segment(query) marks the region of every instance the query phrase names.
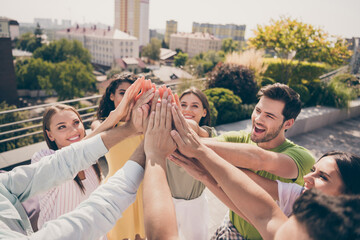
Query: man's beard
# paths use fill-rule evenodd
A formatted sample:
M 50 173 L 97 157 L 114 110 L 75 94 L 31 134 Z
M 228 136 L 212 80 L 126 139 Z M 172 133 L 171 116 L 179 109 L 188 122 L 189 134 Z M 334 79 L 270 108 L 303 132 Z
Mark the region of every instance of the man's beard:
M 261 143 L 268 142 L 272 140 L 278 136 L 281 131 L 282 128 L 284 124 L 284 121 L 279 127 L 279 128 L 274 131 L 267 133 L 263 138 L 257 139 L 253 137 L 253 134 L 251 134 L 251 140 L 256 143 Z M 252 128 L 254 129 L 255 126 Z M 254 131 L 256 130 L 252 130 Z

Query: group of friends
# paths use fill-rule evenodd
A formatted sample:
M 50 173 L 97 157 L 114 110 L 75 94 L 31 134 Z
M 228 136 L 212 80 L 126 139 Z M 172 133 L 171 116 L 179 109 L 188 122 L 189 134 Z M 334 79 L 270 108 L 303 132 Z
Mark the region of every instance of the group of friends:
M 46 109 L 43 118 L 43 130 L 48 149 L 35 153 L 29 165 L 21 166 L 0 174 L 0 239 L 22 238 L 27 239 L 187 239 L 360 239 L 360 157 L 350 153 L 335 151 L 326 153 L 316 161 L 309 151 L 285 138 L 285 132 L 292 127 L 301 109 L 300 95 L 286 85 L 278 83 L 261 88 L 258 94 L 259 100 L 253 111 L 251 132 L 229 132 L 218 136 L 214 128 L 210 127 L 210 106 L 205 94 L 195 88 L 186 89 L 177 100 L 170 90 L 160 91 L 156 87 L 144 88 L 144 78 L 137 79 L 132 75 L 115 75 L 107 88 L 100 102 L 96 118 L 91 125 L 91 131 L 87 135 L 80 114 L 71 106 L 57 104 Z M 212 237 L 207 234 L 209 217 L 207 200 L 204 191 L 206 187 L 229 208 L 229 212 Z M 105 155 L 110 170 L 105 179 L 97 160 Z

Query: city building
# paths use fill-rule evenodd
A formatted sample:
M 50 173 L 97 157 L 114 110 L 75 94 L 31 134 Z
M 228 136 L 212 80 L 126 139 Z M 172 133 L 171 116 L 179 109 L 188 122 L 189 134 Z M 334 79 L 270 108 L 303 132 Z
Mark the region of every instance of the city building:
M 149 0 L 115 0 L 115 20 L 114 25 L 115 29 L 117 29 L 136 37 L 139 41 L 140 46 L 146 46 L 149 42 Z
M 0 17 L 0 37 L 10 37 L 12 41 L 13 40 L 19 37 L 19 23 L 15 20 L 4 17 Z
M 177 52 L 169 49 L 164 48 L 160 48 L 160 64 L 163 65 L 171 66 L 174 62 L 174 58 L 177 54 Z
M 138 58 L 139 54 L 139 44 L 137 38 L 121 31 L 117 29 L 97 29 L 96 26 L 89 28 L 81 28 L 77 25 L 76 27 L 63 30 L 56 32 L 56 38 L 59 39 L 64 38 L 70 40 L 77 40 L 81 42 L 86 49 L 88 49 L 92 57 L 92 63 L 108 67 L 112 67 L 116 62 L 117 59 L 130 58 Z
M 171 20 L 170 21 L 166 21 L 166 25 L 165 36 L 164 40 L 167 45 L 169 45 L 170 39 L 171 34 L 176 33 L 177 33 L 177 21 Z
M 225 25 L 221 24 L 217 24 L 201 23 L 193 22 L 192 31 L 193 33 L 198 32 L 208 33 L 211 34 L 220 39 L 232 38 L 234 41 L 238 41 L 239 43 L 239 47 L 242 48 L 245 46 L 245 35 L 246 25 L 225 24 Z
M 221 40 L 218 38 L 210 34 L 206 33 L 195 32 L 197 33 L 181 33 L 171 34 L 169 48 L 172 50 L 181 49 L 181 52 L 188 53 L 189 57 L 193 57 L 198 54 L 202 52 L 206 52 L 210 50 L 217 51 L 221 50 Z
M 14 37 L 15 39 L 14 33 L 12 30 L 11 26 L 18 26 L 17 21 L 9 19 L 4 17 L 0 17 L 0 102 L 5 101 L 9 104 L 18 104 L 18 98 L 16 82 L 15 71 L 13 61 L 12 49 L 12 45 L 11 38 Z

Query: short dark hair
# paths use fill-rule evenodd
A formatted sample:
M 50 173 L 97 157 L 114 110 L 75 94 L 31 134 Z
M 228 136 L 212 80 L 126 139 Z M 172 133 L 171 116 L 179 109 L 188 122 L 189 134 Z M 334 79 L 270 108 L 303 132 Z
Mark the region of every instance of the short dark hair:
M 332 151 L 324 154 L 319 160 L 319 161 L 323 158 L 329 156 L 333 157 L 336 163 L 339 170 L 340 177 L 342 178 L 344 184 L 343 193 L 348 194 L 360 194 L 360 157 L 356 155 L 350 153 L 338 151 Z
M 311 190 L 305 191 L 295 202 L 293 206 L 293 214 L 298 222 L 306 229 L 308 234 L 313 240 L 334 239 L 351 240 L 356 239 L 360 239 L 360 195 L 350 195 L 328 196 L 312 188 Z
M 299 114 L 301 110 L 301 104 L 300 95 L 288 86 L 284 84 L 279 83 L 275 83 L 275 84 L 265 86 L 260 89 L 257 95 L 259 99 L 263 96 L 267 97 L 273 100 L 276 100 L 284 102 L 285 104 L 284 108 L 282 113 L 284 117 L 284 121 L 291 119 L 296 119 Z

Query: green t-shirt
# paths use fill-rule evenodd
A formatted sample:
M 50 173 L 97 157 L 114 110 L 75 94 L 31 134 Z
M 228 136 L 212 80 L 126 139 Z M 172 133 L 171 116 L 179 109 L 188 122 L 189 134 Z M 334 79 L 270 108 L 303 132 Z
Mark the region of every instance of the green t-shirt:
M 303 176 L 307 174 L 310 170 L 315 162 L 315 160 L 311 153 L 306 149 L 293 143 L 287 139 L 284 143 L 277 147 L 269 150 L 270 151 L 286 154 L 294 160 L 299 169 L 299 173 L 297 179 L 288 179 L 282 178 L 272 174 L 265 171 L 256 171 L 257 174 L 272 180 L 279 180 L 283 182 L 291 182 L 296 183 L 302 186 L 304 183 Z M 257 240 L 262 238 L 258 231 L 249 223 L 232 211 L 230 211 L 230 220 L 235 227 L 238 231 L 245 239 L 252 240 Z M 227 142 L 246 143 L 256 145 L 251 139 L 251 134 L 244 131 L 233 131 L 224 134 L 216 138 L 218 141 Z

